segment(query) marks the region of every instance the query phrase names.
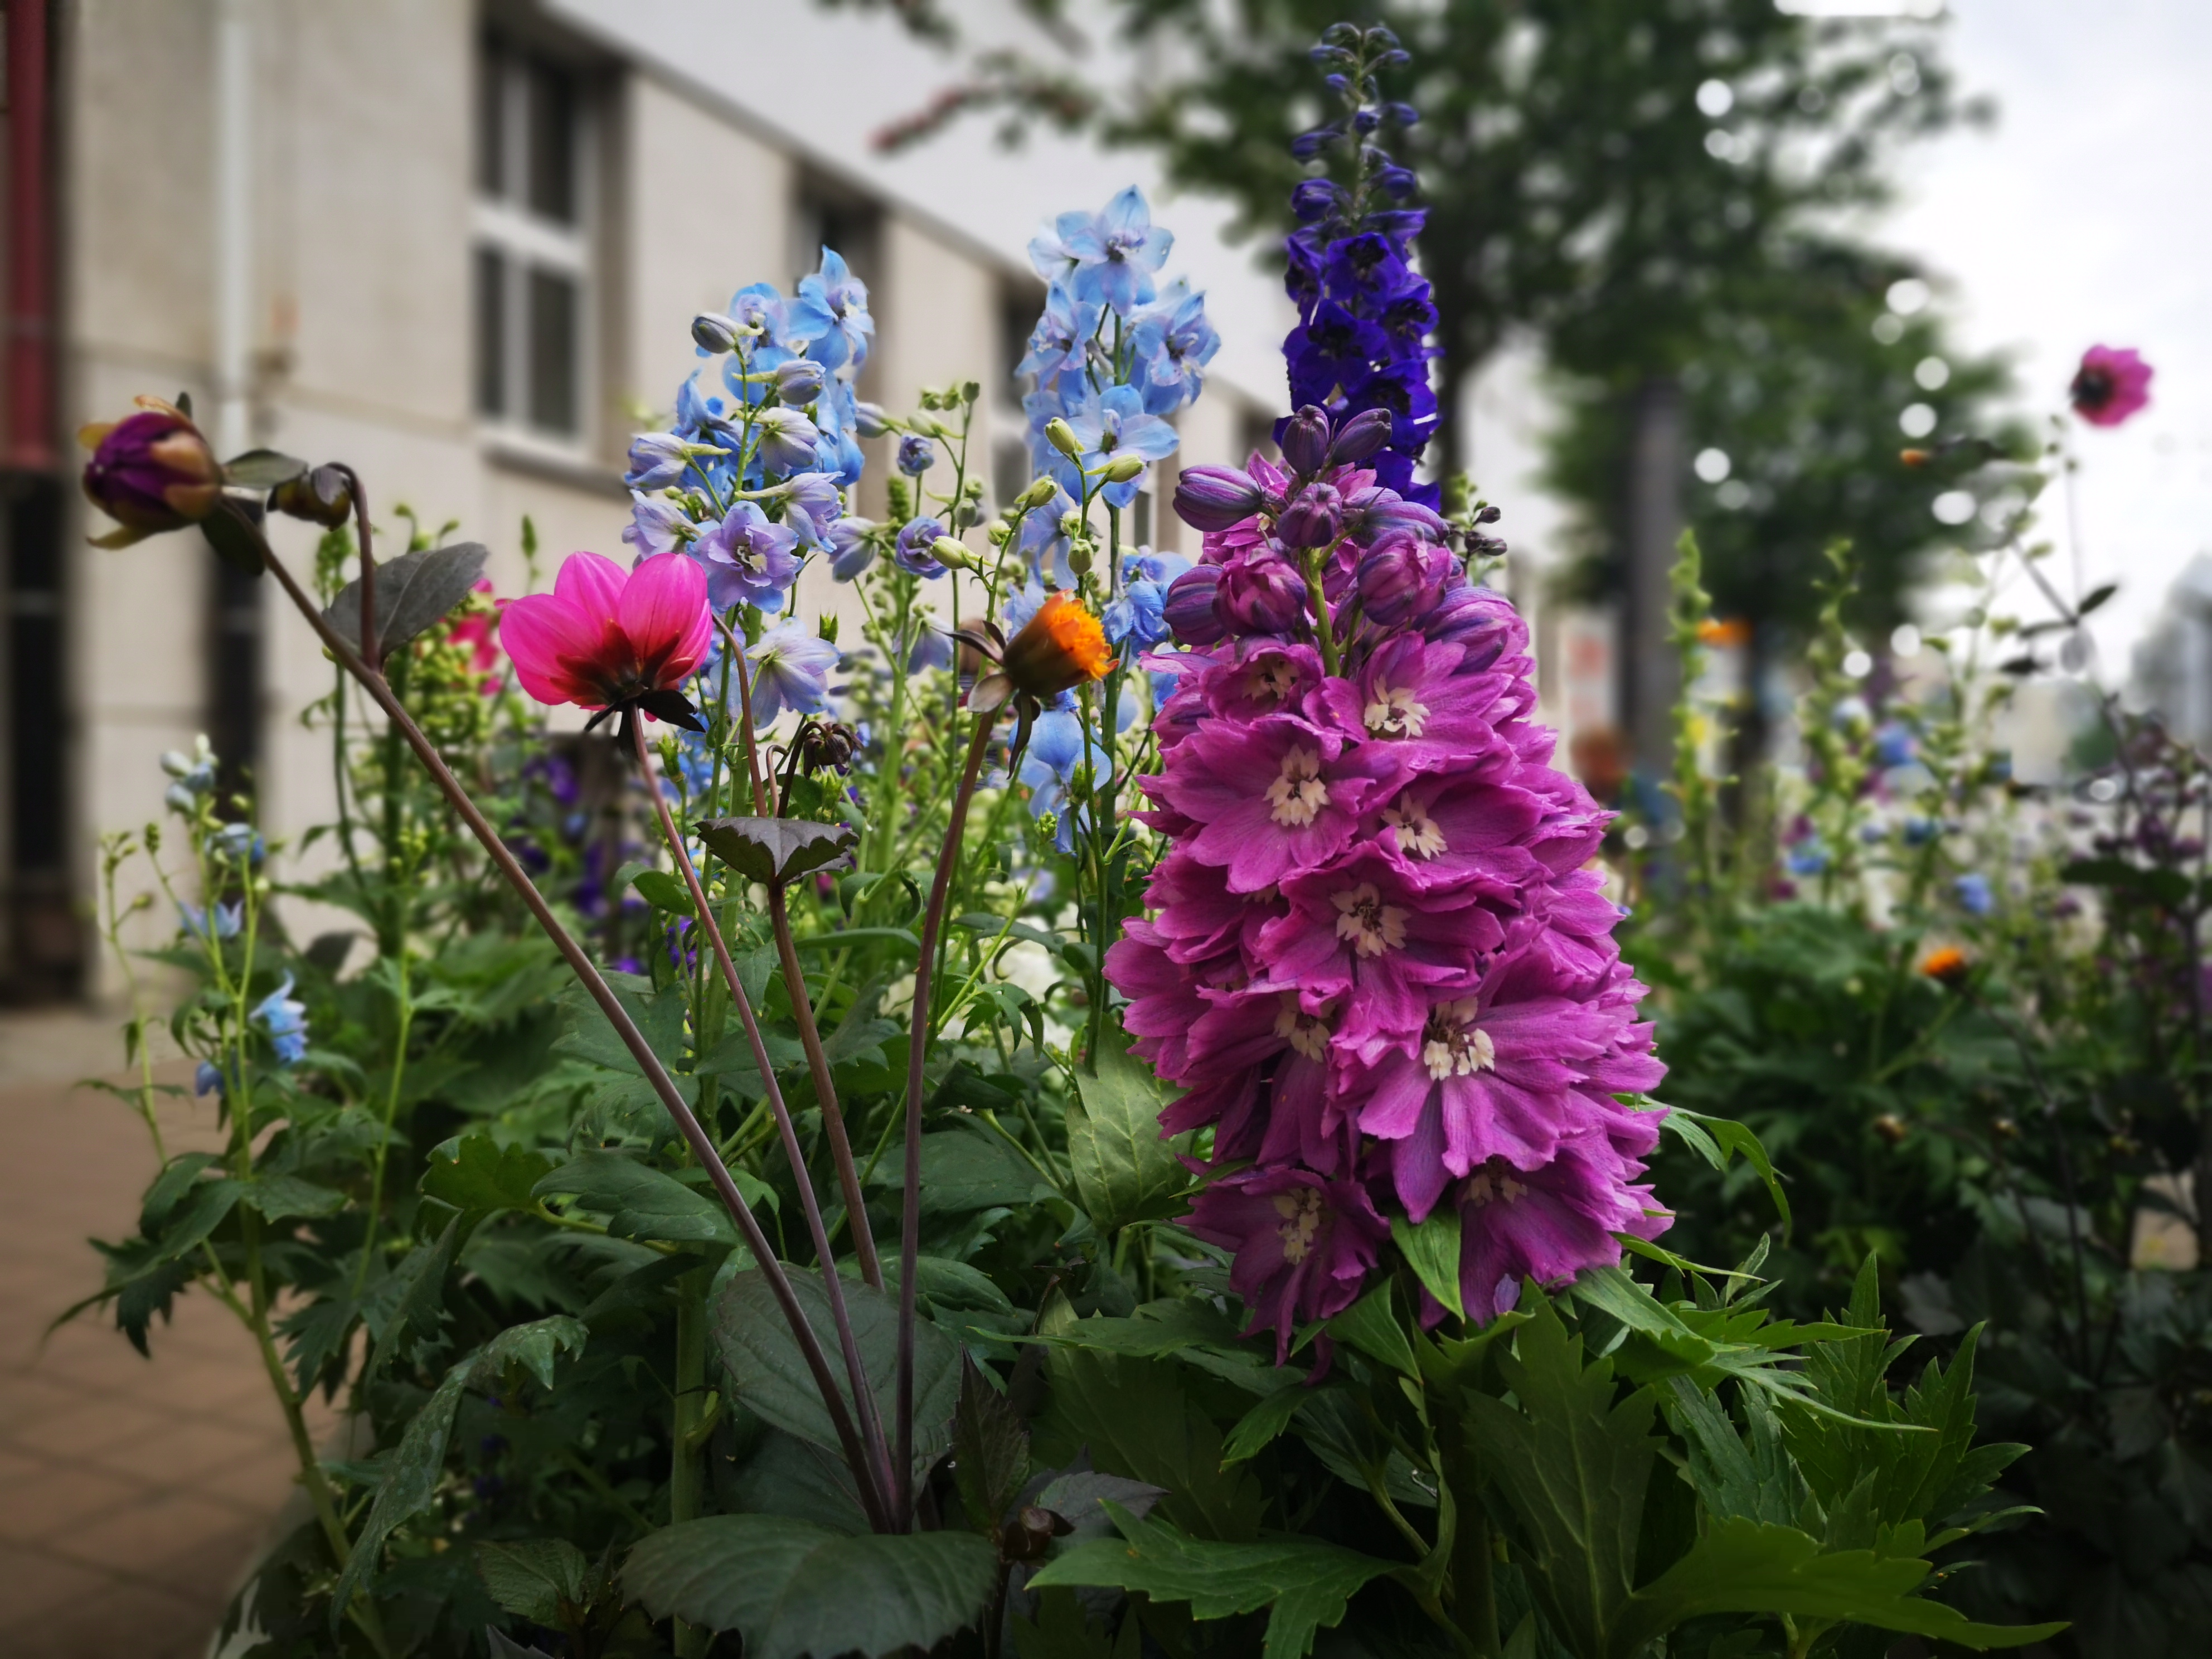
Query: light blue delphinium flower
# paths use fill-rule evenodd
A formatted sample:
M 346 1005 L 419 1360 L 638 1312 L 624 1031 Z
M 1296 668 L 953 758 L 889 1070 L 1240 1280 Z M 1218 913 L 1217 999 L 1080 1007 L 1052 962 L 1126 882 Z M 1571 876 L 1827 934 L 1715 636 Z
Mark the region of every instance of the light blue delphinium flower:
M 1910 847 L 1921 847 L 1936 838 L 1940 830 L 1940 825 L 1933 819 L 1919 814 L 1905 818 L 1902 832 L 1905 844 Z
M 935 463 L 937 457 L 934 446 L 929 439 L 918 434 L 908 433 L 902 437 L 896 452 L 896 465 L 899 471 L 911 477 L 919 477 L 928 471 Z
M 1064 283 L 1055 282 L 1048 288 L 1045 307 L 1028 340 L 1029 352 L 1017 367 L 1017 374 L 1034 374 L 1041 386 L 1054 386 L 1064 375 L 1082 371 L 1089 345 L 1097 330 L 1099 307 L 1077 301 Z
M 1805 877 L 1817 876 L 1826 868 L 1829 860 L 1826 848 L 1817 839 L 1808 839 L 1790 848 L 1784 858 L 1785 866 L 1793 876 Z
M 1147 549 L 1124 557 L 1122 594 L 1106 608 L 1102 619 L 1107 639 L 1116 646 L 1133 645 L 1135 650 L 1148 649 L 1167 640 L 1170 631 L 1163 613 L 1167 587 L 1177 577 L 1191 568 L 1191 562 L 1172 554 L 1155 554 Z
M 807 354 L 833 369 L 850 362 L 855 371 L 865 362 L 875 325 L 867 310 L 866 285 L 850 273 L 842 256 L 824 246 L 819 271 L 801 280 L 791 307 L 791 332 L 795 339 L 803 335 L 810 345 Z
M 1033 573 L 1022 588 L 1010 593 L 1002 605 L 1000 617 L 1003 628 L 1009 637 L 1018 633 L 1030 623 L 1042 608 L 1048 592 Z
M 1154 299 L 1152 276 L 1164 262 L 1173 245 L 1172 233 L 1151 224 L 1148 206 L 1140 191 L 1132 185 L 1117 194 L 1100 213 L 1071 227 L 1067 215 L 1059 221 L 1060 245 L 1073 264 L 1073 288 L 1077 298 L 1094 300 L 1126 316 Z
M 876 549 L 869 533 L 878 528 L 872 521 L 855 517 L 842 518 L 832 527 L 828 538 L 830 574 L 836 582 L 850 582 L 866 571 L 873 562 Z
M 287 972 L 281 984 L 255 1007 L 251 1016 L 269 1035 L 280 1063 L 287 1066 L 295 1063 L 306 1051 L 307 1035 L 305 1005 L 290 996 L 295 986 L 295 977 Z
M 787 474 L 814 467 L 820 434 L 813 422 L 799 410 L 778 404 L 759 415 L 755 430 L 757 441 L 757 457 L 762 467 L 770 473 Z
M 629 449 L 629 469 L 624 475 L 624 483 L 634 490 L 655 490 L 678 484 L 696 456 L 722 454 L 720 447 L 693 442 L 674 432 L 637 434 Z
M 797 533 L 786 525 L 772 523 L 756 502 L 739 501 L 699 539 L 691 550 L 708 574 L 710 604 L 720 612 L 742 603 L 769 611 L 779 610 L 800 568 Z
M 678 504 L 665 498 L 634 492 L 633 520 L 622 533 L 622 541 L 633 546 L 639 558 L 672 552 L 686 544 L 697 535 L 697 528 Z
M 752 715 L 757 727 L 767 727 L 787 708 L 802 713 L 821 712 L 828 707 L 827 679 L 841 657 L 837 647 L 793 622 L 786 622 L 769 630 L 744 653 L 750 667 Z
M 945 574 L 947 568 L 935 557 L 932 550 L 935 542 L 948 533 L 945 524 L 936 517 L 925 515 L 910 520 L 899 532 L 895 544 L 893 558 L 902 569 L 919 577 L 932 579 Z
M 810 471 L 795 474 L 780 487 L 786 507 L 785 523 L 798 533 L 802 544 L 810 547 L 822 546 L 842 513 L 843 504 L 836 477 L 825 472 Z
M 821 363 L 811 358 L 796 357 L 778 365 L 775 368 L 776 395 L 781 403 L 794 407 L 803 407 L 816 401 L 822 393 L 825 381 L 825 369 Z
M 907 665 L 908 673 L 917 673 L 929 668 L 949 669 L 953 665 L 954 659 L 952 641 L 950 634 L 926 624 L 920 631 L 909 653 Z
M 1115 386 L 1068 407 L 1063 416 L 1082 448 L 1084 470 L 1094 474 L 1119 454 L 1136 453 L 1150 463 L 1174 453 L 1179 439 L 1175 428 L 1167 421 L 1145 411 L 1141 392 L 1132 386 Z M 1135 499 L 1141 480 L 1107 484 L 1101 493 L 1110 506 L 1126 507 Z
M 1989 915 L 1995 908 L 1995 896 L 1988 878 L 1980 872 L 1967 872 L 1955 878 L 1953 885 L 1954 894 L 1960 907 L 1972 915 L 1981 917 Z
M 1884 768 L 1897 768 L 1911 763 L 1917 756 L 1917 740 L 1911 728 L 1902 721 L 1893 720 L 1883 724 L 1875 733 L 1874 746 L 1876 761 Z
M 1065 693 L 1037 717 L 1016 775 L 1031 791 L 1030 806 L 1033 817 L 1053 812 L 1059 814 L 1054 839 L 1060 852 L 1073 852 L 1074 823 L 1067 792 L 1079 766 L 1085 763 L 1086 748 L 1083 729 L 1071 696 Z M 1093 787 L 1110 779 L 1112 762 L 1108 750 L 1093 739 L 1086 747 Z
M 1077 503 L 1063 486 L 1058 486 L 1051 501 L 1023 515 L 1017 544 L 1021 554 L 1028 560 L 1032 582 L 1041 580 L 1048 572 L 1057 587 L 1073 587 L 1073 574 L 1067 562 L 1070 548 L 1069 524 L 1077 512 Z
M 196 1097 L 204 1097 L 211 1092 L 222 1092 L 223 1085 L 222 1072 L 211 1062 L 204 1060 L 198 1064 L 195 1073 L 194 1092 Z
M 1135 356 L 1142 369 L 1137 377 L 1148 412 L 1164 416 L 1200 396 L 1205 368 L 1219 350 L 1221 341 L 1204 311 L 1204 295 L 1170 292 L 1139 318 L 1134 337 Z M 1179 278 L 1176 290 L 1185 286 Z
M 210 913 L 187 902 L 179 902 L 179 908 L 182 928 L 189 936 L 205 942 L 230 939 L 238 936 L 242 930 L 242 900 L 226 904 L 219 901 L 212 908 L 212 936 L 210 930 Z

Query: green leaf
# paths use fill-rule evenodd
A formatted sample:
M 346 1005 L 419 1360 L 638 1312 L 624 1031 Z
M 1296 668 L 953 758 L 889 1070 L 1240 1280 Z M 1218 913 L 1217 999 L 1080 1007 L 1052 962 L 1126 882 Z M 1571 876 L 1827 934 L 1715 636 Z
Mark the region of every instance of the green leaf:
M 240 1200 L 252 1206 L 266 1220 L 276 1221 L 295 1217 L 313 1218 L 333 1214 L 346 1205 L 344 1194 L 289 1174 L 257 1175 L 246 1184 Z
M 2045 1640 L 2067 1627 L 2063 1623 L 1996 1627 L 1973 1623 L 1953 1607 L 1912 1595 L 1928 1577 L 1928 1563 L 1914 1559 L 1884 1559 L 1867 1550 L 1822 1553 L 1817 1540 L 1794 1528 L 1732 1518 L 1718 1521 L 1673 1568 L 1634 1594 L 1605 1654 L 1621 1659 L 1687 1620 L 1712 1613 L 1765 1613 L 1869 1625 L 1981 1650 L 2018 1647 Z
M 687 886 L 673 874 L 655 869 L 644 869 L 634 877 L 632 884 L 638 893 L 656 908 L 688 917 L 695 915 L 695 907 Z
M 1051 1384 L 1048 1407 L 1037 1428 L 1038 1440 L 1070 1454 L 1086 1446 L 1095 1468 L 1167 1489 L 1162 1511 L 1196 1536 L 1244 1542 L 1257 1535 L 1264 1505 L 1259 1485 L 1247 1467 L 1224 1464 L 1223 1438 L 1211 1419 L 1182 1387 L 1188 1372 L 1170 1364 L 1070 1346 L 1055 1346 L 1048 1359 Z
M 355 1591 L 374 1583 L 385 1542 L 399 1525 L 432 1503 L 443 1475 L 446 1447 L 460 1398 L 469 1387 L 495 1379 L 509 1364 L 520 1363 L 550 1389 L 554 1354 L 562 1349 L 580 1352 L 587 1337 L 585 1328 L 574 1318 L 556 1316 L 504 1330 L 490 1342 L 455 1361 L 430 1397 L 409 1422 L 398 1446 L 382 1459 L 370 1509 L 332 1595 L 330 1615 L 334 1632 L 342 1621 Z
M 961 1386 L 953 1424 L 952 1445 L 956 1484 L 973 1528 L 993 1538 L 999 1522 L 1019 1495 L 1030 1470 L 1029 1435 L 1018 1411 L 963 1351 L 961 1357 Z
M 1518 1330 L 1515 1352 L 1495 1352 L 1494 1362 L 1519 1406 L 1472 1390 L 1459 1396 L 1465 1431 L 1521 1528 L 1524 1542 L 1515 1551 L 1544 1610 L 1571 1650 L 1587 1659 L 1627 1654 L 1618 1635 L 1632 1591 L 1641 1520 L 1652 1463 L 1662 1441 L 1650 1432 L 1656 1413 L 1650 1393 L 1639 1390 L 1616 1404 L 1613 1365 L 1606 1358 L 1585 1364 L 1583 1340 L 1571 1337 L 1550 1303 L 1533 1297 L 1532 1317 Z
M 814 872 L 832 867 L 846 859 L 858 836 L 851 825 L 781 817 L 731 817 L 699 822 L 693 827 L 708 848 L 738 874 L 756 882 L 787 881 Z
M 223 471 L 228 484 L 267 490 L 307 473 L 309 463 L 272 449 L 258 448 L 245 451 L 224 465 Z
M 909 1648 L 924 1652 L 977 1620 L 988 1602 L 1002 1571 L 992 1547 L 972 1534 L 945 1532 L 846 1537 L 786 1517 L 722 1515 L 680 1523 L 648 1536 L 631 1551 L 623 1572 L 623 1587 L 657 1620 L 672 1616 L 715 1630 L 739 1630 L 748 1659 L 833 1659 L 854 1652 L 872 1659 Z
M 1679 1107 L 1664 1107 L 1661 1127 L 1682 1139 L 1717 1170 L 1725 1170 L 1734 1156 L 1741 1154 L 1759 1175 L 1782 1219 L 1785 1242 L 1793 1221 L 1788 1200 L 1765 1147 L 1754 1132 L 1739 1121 L 1705 1115 Z
M 482 574 L 489 550 L 482 543 L 466 542 L 402 555 L 376 566 L 375 632 L 380 662 L 439 622 L 465 599 Z M 361 639 L 362 584 L 358 577 L 343 587 L 324 612 L 325 620 L 341 638 L 358 649 Z
M 564 1627 L 587 1598 L 588 1561 L 580 1550 L 563 1539 L 544 1539 L 514 1543 L 477 1542 L 474 1552 L 477 1570 L 493 1599 L 505 1610 L 549 1629 Z
M 1302 1380 L 1288 1383 L 1261 1399 L 1233 1428 L 1224 1444 L 1224 1466 L 1249 1460 L 1282 1434 L 1299 1408 L 1312 1396 L 1313 1390 Z
M 713 1311 L 714 1333 L 737 1397 L 765 1420 L 815 1444 L 839 1450 L 836 1434 L 795 1338 L 763 1273 L 756 1267 L 735 1273 L 717 1295 Z M 948 1445 L 959 1391 L 959 1347 L 933 1323 L 917 1322 L 915 1352 L 915 1449 L 918 1468 L 932 1464 Z M 885 1293 L 858 1282 L 847 1282 L 842 1287 L 856 1346 L 881 1418 L 887 1427 L 896 1421 L 897 1304 Z M 814 1269 L 787 1268 L 793 1288 L 830 1362 L 840 1394 L 851 1407 L 850 1389 L 822 1279 Z
M 1139 1518 L 1110 1502 L 1107 1506 L 1124 1541 L 1103 1540 L 1078 1545 L 1032 1576 L 1030 1587 L 1093 1585 L 1142 1592 L 1158 1601 L 1189 1602 L 1194 1618 L 1205 1620 L 1270 1608 L 1263 1659 L 1302 1659 L 1311 1649 L 1316 1629 L 1340 1622 L 1352 1595 L 1374 1578 L 1395 1571 L 1395 1564 L 1313 1539 L 1291 1535 L 1237 1545 L 1191 1539 L 1163 1521 Z
M 1466 1319 L 1461 1283 L 1462 1224 L 1460 1211 L 1455 1205 L 1439 1204 L 1418 1227 L 1402 1214 L 1394 1216 L 1391 1225 L 1392 1237 L 1425 1289 L 1456 1318 Z
M 950 1129 L 926 1134 L 921 1138 L 921 1206 L 923 1214 L 953 1214 L 1001 1206 L 1018 1206 L 1055 1194 L 1037 1171 L 998 1137 L 981 1131 Z M 870 1183 L 877 1188 L 895 1188 L 902 1185 L 902 1170 L 893 1158 L 880 1159 Z
M 501 1146 L 491 1134 L 477 1133 L 449 1139 L 431 1151 L 421 1184 L 421 1192 L 467 1213 L 533 1209 L 536 1186 L 555 1166 L 547 1154 L 520 1145 Z
M 592 1150 L 538 1179 L 532 1190 L 535 1196 L 568 1195 L 586 1209 L 608 1215 L 608 1231 L 617 1237 L 672 1242 L 740 1243 L 734 1222 L 719 1201 L 628 1154 L 611 1150 Z M 756 1177 L 741 1176 L 738 1182 L 750 1205 L 767 1190 Z
M 1362 1297 L 1352 1307 L 1328 1322 L 1328 1334 L 1419 1382 L 1420 1374 L 1410 1345 L 1396 1317 L 1391 1283 L 1386 1278 Z
M 419 1340 L 435 1338 L 446 1321 L 442 1295 L 445 1279 L 451 1267 L 465 1218 L 458 1214 L 452 1218 L 434 1245 L 412 1249 L 392 1273 L 372 1287 L 363 1301 L 362 1314 L 374 1343 L 362 1382 L 377 1376 L 411 1336 Z
M 1109 1026 L 1095 1057 L 1096 1074 L 1079 1069 L 1075 1076 L 1080 1099 L 1068 1103 L 1066 1115 L 1069 1155 L 1079 1197 L 1096 1227 L 1109 1234 L 1133 1221 L 1168 1218 L 1179 1212 L 1193 1179 L 1176 1156 L 1184 1141 L 1162 1139 L 1158 1118 L 1168 1101 L 1152 1069 L 1128 1054 L 1127 1034 Z
M 142 1234 L 149 1238 L 156 1237 L 177 1205 L 191 1194 L 203 1170 L 221 1162 L 220 1155 L 204 1152 L 183 1153 L 173 1158 L 149 1188 L 143 1200 L 139 1225 Z
M 681 1069 L 688 1054 L 685 1030 L 687 1000 L 680 987 L 664 995 L 653 993 L 649 981 L 637 975 L 610 972 L 604 977 L 656 1055 L 671 1070 Z M 641 1077 L 644 1073 L 610 1022 L 580 985 L 572 985 L 561 999 L 566 1024 L 554 1053 L 579 1058 L 608 1068 Z

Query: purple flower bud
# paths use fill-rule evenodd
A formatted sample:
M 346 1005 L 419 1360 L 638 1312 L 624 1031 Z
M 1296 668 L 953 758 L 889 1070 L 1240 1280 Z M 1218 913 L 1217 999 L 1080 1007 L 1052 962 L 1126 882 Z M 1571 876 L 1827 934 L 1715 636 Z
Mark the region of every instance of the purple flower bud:
M 1277 520 L 1276 534 L 1286 547 L 1304 549 L 1328 546 L 1336 539 L 1342 529 L 1342 496 L 1332 485 L 1317 483 L 1307 485 L 1285 507 Z
M 1177 641 L 1188 647 L 1206 647 L 1219 642 L 1226 633 L 1218 613 L 1217 597 L 1224 574 L 1220 567 L 1201 565 L 1185 572 L 1170 586 L 1162 610 L 1164 620 Z
M 1423 544 L 1409 534 L 1399 532 L 1384 538 L 1367 552 L 1357 567 L 1355 580 L 1364 615 L 1369 621 L 1393 629 L 1425 613 L 1434 605 L 1454 565 L 1446 550 Z
M 786 405 L 799 407 L 815 402 L 821 394 L 825 380 L 825 373 L 823 364 L 809 358 L 794 358 L 778 365 L 775 370 L 776 391 L 779 400 Z
M 916 477 L 930 469 L 937 459 L 935 447 L 927 437 L 910 433 L 902 436 L 896 455 L 896 465 L 900 472 Z
M 1279 441 L 1281 453 L 1292 472 L 1302 477 L 1318 473 L 1327 463 L 1331 426 L 1327 412 L 1316 405 L 1308 404 L 1285 422 Z
M 1294 187 L 1291 195 L 1291 209 L 1300 223 L 1314 223 L 1325 218 L 1338 209 L 1343 198 L 1342 188 L 1328 179 L 1305 179 Z
M 1202 532 L 1225 531 L 1258 511 L 1264 501 L 1261 487 L 1245 472 L 1225 467 L 1203 465 L 1186 468 L 1179 474 L 1173 500 L 1175 509 L 1184 522 Z
M 1216 614 L 1229 633 L 1281 635 L 1288 632 L 1306 615 L 1306 588 L 1298 573 L 1285 561 L 1270 555 L 1238 561 L 1221 568 L 1216 604 Z
M 206 518 L 215 509 L 221 495 L 221 470 L 204 435 L 183 412 L 157 398 L 139 397 L 140 411 L 111 425 L 88 426 L 79 432 L 80 440 L 95 451 L 82 473 L 84 492 L 92 503 L 125 526 L 125 540 L 172 530 Z
M 1389 410 L 1373 409 L 1360 413 L 1339 428 L 1328 455 L 1331 465 L 1354 465 L 1372 456 L 1389 441 L 1393 428 L 1393 416 Z

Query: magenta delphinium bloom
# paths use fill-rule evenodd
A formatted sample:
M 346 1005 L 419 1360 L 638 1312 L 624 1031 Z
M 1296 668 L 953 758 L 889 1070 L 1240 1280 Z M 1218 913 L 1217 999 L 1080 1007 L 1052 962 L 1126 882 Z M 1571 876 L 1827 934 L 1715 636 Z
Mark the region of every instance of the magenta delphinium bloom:
M 1150 917 L 1129 923 L 1104 963 L 1137 1054 L 1185 1092 L 1161 1115 L 1164 1134 L 1196 1132 L 1210 1178 L 1188 1220 L 1193 1232 L 1236 1252 L 1231 1281 L 1285 1355 L 1298 1328 L 1348 1308 L 1384 1267 L 1393 1224 L 1460 1221 L 1460 1296 L 1470 1320 L 1485 1323 L 1514 1304 L 1524 1278 L 1551 1286 L 1621 1257 L 1620 1236 L 1655 1237 L 1671 1219 L 1641 1180 L 1661 1120 L 1642 1098 L 1664 1075 L 1638 1008 L 1643 992 L 1613 939 L 1621 914 L 1589 868 L 1611 816 L 1553 762 L 1557 734 L 1537 721 L 1527 628 L 1505 597 L 1470 579 L 1471 561 L 1498 553 L 1490 507 L 1448 524 L 1409 472 L 1434 401 L 1424 384 L 1407 392 L 1406 419 L 1373 407 L 1303 407 L 1278 428 L 1283 461 L 1187 471 L 1176 504 L 1202 539 L 1201 562 L 1168 590 L 1162 614 L 1177 644 L 1141 659 L 1171 688 L 1153 721 L 1160 757 L 1142 817 L 1168 844 L 1147 888 Z M 1395 216 L 1389 236 L 1351 225 L 1291 250 L 1318 271 L 1401 270 L 1408 223 Z M 1363 315 L 1292 337 L 1314 385 L 1379 345 Z M 1417 371 L 1419 327 L 1396 369 Z M 1423 1319 L 1445 1318 L 1443 1304 L 1424 1291 Z
M 684 554 L 663 554 L 642 558 L 631 572 L 600 555 L 580 551 L 567 557 L 556 574 L 554 592 L 519 598 L 503 610 L 499 634 L 522 686 L 536 700 L 550 705 L 568 702 L 600 712 L 592 723 L 617 713 L 627 721 L 635 710 L 702 730 L 681 687 L 706 655 L 712 636 L 706 572 Z
M 2086 351 L 2069 392 L 2074 410 L 2090 424 L 2104 427 L 2118 426 L 2148 404 L 2148 388 L 2154 371 L 2134 349 L 2116 349 L 2097 344 Z

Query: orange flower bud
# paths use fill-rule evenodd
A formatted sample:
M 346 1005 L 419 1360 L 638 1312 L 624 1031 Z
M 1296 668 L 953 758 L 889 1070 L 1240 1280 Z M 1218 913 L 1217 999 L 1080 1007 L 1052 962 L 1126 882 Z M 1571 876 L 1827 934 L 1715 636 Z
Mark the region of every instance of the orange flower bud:
M 1965 981 L 1970 969 L 1970 962 L 1964 951 L 1956 946 L 1946 945 L 1929 951 L 1918 965 L 1921 975 L 1946 985 L 1954 986 Z
M 1049 596 L 1035 617 L 1007 644 L 1002 659 L 1003 672 L 1016 690 L 1036 697 L 1048 697 L 1103 677 L 1111 669 L 1113 659 L 1099 620 L 1068 593 L 1056 592 Z

